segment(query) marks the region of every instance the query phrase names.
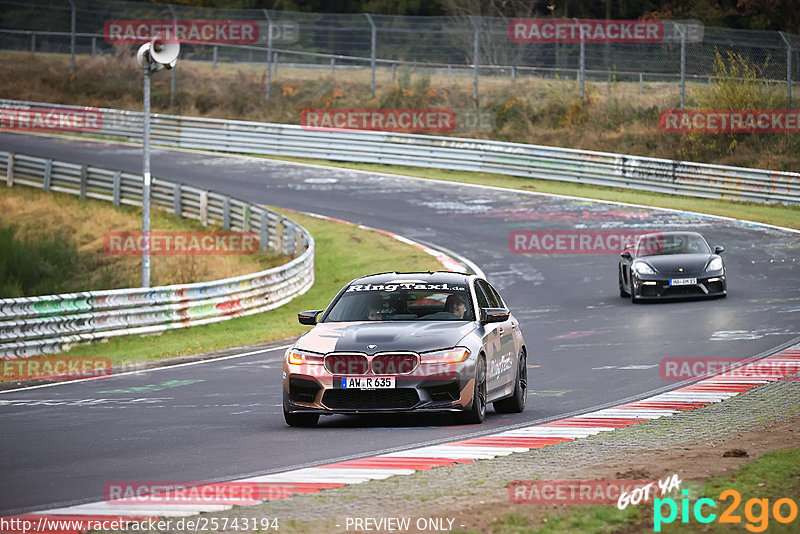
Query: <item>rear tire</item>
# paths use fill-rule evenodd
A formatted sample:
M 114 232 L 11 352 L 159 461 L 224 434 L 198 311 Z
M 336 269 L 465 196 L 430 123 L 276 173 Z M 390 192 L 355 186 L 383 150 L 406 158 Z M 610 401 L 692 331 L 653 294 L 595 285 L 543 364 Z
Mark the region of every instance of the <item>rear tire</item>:
M 476 366 L 473 394 L 473 399 L 471 407 L 468 411 L 461 413 L 456 416 L 457 421 L 462 424 L 478 424 L 482 423 L 485 417 L 486 409 L 487 388 L 486 369 L 486 364 L 483 356 L 479 356 Z
M 517 376 L 515 383 L 514 391 L 511 397 L 494 402 L 493 407 L 497 413 L 520 413 L 524 411 L 528 393 L 527 378 L 527 366 L 526 353 L 522 351 L 519 358 L 519 364 Z
M 314 427 L 318 422 L 320 416 L 319 414 L 298 412 L 289 412 L 284 408 L 284 418 L 287 425 L 294 427 Z

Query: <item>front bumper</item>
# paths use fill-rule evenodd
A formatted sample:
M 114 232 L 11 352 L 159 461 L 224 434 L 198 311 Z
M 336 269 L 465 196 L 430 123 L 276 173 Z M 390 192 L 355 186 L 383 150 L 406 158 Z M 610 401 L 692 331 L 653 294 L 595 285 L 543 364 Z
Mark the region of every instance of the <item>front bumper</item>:
M 283 373 L 283 409 L 289 413 L 347 414 L 420 412 L 459 412 L 469 409 L 472 403 L 474 387 L 475 360 L 470 359 L 456 364 L 420 364 L 412 373 L 404 375 L 379 375 L 395 377 L 395 389 L 342 389 L 335 384 L 341 381 L 341 375 L 330 374 L 319 364 L 313 371 L 310 366 L 292 365 L 284 360 Z M 369 374 L 357 376 L 376 376 Z
M 697 282 L 693 284 L 683 285 L 671 285 L 671 280 L 678 277 L 675 275 L 671 276 L 661 275 L 638 275 L 632 278 L 632 290 L 635 297 L 642 300 L 699 298 L 710 297 L 719 297 L 727 295 L 727 283 L 724 273 L 704 273 L 699 275 L 681 274 L 680 278 L 696 278 Z

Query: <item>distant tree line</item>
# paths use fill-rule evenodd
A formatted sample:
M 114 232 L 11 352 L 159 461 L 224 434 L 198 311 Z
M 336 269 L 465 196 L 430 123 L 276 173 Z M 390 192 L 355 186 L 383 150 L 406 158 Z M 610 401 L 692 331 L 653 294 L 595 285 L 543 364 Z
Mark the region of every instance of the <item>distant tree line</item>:
M 286 10 L 306 12 L 345 13 L 365 13 L 426 16 L 437 15 L 476 15 L 506 17 L 603 18 L 626 19 L 652 18 L 663 19 L 697 19 L 710 26 L 765 30 L 773 30 L 800 33 L 800 0 L 166 0 L 162 1 L 142 0 L 151 3 L 170 3 L 200 7 L 214 7 Z

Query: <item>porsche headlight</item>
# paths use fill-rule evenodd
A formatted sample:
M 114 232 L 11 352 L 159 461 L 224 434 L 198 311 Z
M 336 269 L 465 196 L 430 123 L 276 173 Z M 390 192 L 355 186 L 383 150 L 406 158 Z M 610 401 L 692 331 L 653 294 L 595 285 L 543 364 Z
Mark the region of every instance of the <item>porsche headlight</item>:
M 716 257 L 709 263 L 706 269 L 706 271 L 715 271 L 723 269 L 723 262 L 721 258 L 717 257 Z
M 459 363 L 464 361 L 469 357 L 470 353 L 469 349 L 462 347 L 455 347 L 455 348 L 423 353 L 420 353 L 420 359 L 421 363 Z
M 289 348 L 286 353 L 286 358 L 288 363 L 294 365 L 322 364 L 324 360 L 324 355 L 302 350 L 295 348 Z
M 633 271 L 640 275 L 651 275 L 655 274 L 654 269 L 646 263 L 641 261 L 637 261 L 632 264 Z

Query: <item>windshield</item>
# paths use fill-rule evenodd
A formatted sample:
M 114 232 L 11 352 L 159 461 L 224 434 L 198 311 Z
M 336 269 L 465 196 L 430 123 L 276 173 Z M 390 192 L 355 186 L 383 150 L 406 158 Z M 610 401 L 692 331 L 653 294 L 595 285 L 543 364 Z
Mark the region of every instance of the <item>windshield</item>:
M 336 302 L 325 320 L 327 322 L 375 321 L 473 321 L 474 317 L 469 291 L 467 285 L 434 284 L 398 282 L 383 284 L 351 284 Z
M 694 234 L 650 234 L 639 237 L 636 247 L 636 256 L 668 255 L 671 254 L 710 254 L 711 250 L 706 242 L 700 235 Z

